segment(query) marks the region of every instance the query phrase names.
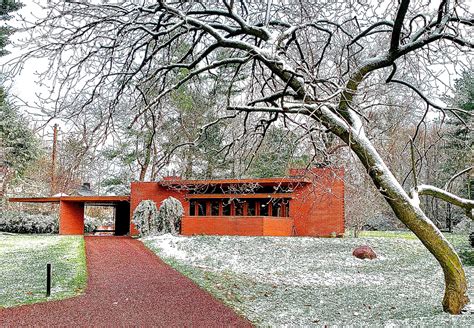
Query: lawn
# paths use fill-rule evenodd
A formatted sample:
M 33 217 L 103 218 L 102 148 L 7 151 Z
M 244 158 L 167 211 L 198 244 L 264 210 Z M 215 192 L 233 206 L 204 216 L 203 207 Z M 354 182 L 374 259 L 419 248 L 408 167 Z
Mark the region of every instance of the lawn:
M 360 326 L 416 326 L 427 327 L 450 326 L 474 326 L 474 315 L 451 316 L 442 312 L 443 278 L 438 264 L 418 240 L 407 233 L 372 236 L 371 237 L 335 239 L 271 237 L 245 237 L 213 236 L 175 237 L 168 235 L 143 239 L 144 243 L 163 258 L 168 263 L 259 326 L 339 326 L 343 325 Z M 351 255 L 353 248 L 365 244 L 372 246 L 379 256 L 376 260 L 358 260 Z M 470 283 L 469 294 L 474 297 L 474 267 L 466 265 L 465 269 Z M 450 236 L 457 248 L 467 249 L 467 236 Z
M 85 287 L 87 277 L 84 241 L 82 236 L 33 235 L 7 234 L 0 234 L 0 271 L 1 275 L 0 284 L 0 308 L 44 301 L 61 299 L 77 295 L 82 292 Z M 46 285 L 46 263 L 52 263 L 52 289 L 50 298 L 45 297 Z

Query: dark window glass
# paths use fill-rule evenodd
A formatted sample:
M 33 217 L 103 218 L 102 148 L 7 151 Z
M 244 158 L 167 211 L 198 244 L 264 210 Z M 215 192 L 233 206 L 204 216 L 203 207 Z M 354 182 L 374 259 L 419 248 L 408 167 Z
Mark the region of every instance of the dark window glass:
M 211 216 L 218 216 L 219 214 L 219 201 L 215 200 L 214 200 L 212 201 L 211 202 Z
M 243 208 L 244 202 L 242 201 L 236 200 L 235 202 L 234 200 L 235 211 L 235 215 L 238 216 L 243 216 Z
M 285 210 L 285 216 L 288 217 L 290 216 L 290 207 L 289 200 L 285 200 L 282 202 L 282 206 L 284 206 Z
M 269 216 L 268 209 L 268 201 L 261 201 L 260 206 L 260 216 Z
M 281 199 L 279 199 L 274 201 L 273 200 L 272 207 L 272 216 L 277 217 L 281 217 L 282 215 L 282 203 Z
M 198 201 L 197 204 L 198 213 L 196 214 L 199 216 L 205 216 L 206 214 L 206 202 L 202 201 Z
M 190 203 L 190 210 L 189 215 L 191 216 L 195 216 L 195 212 L 196 202 L 195 200 L 191 200 Z
M 223 211 L 223 215 L 226 216 L 230 216 L 231 212 L 231 208 L 230 203 L 228 200 L 223 200 L 223 205 L 222 203 Z
M 250 216 L 255 216 L 256 214 L 256 201 L 254 200 L 249 200 L 247 201 L 248 205 L 247 215 Z

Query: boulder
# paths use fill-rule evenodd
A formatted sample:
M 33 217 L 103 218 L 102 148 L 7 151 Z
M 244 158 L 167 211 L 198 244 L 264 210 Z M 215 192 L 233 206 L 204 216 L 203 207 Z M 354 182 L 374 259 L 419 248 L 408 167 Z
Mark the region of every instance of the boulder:
M 374 250 L 370 247 L 366 245 L 362 246 L 360 246 L 354 249 L 353 254 L 352 252 L 353 256 L 354 256 L 360 259 L 373 259 L 377 258 L 377 256 Z

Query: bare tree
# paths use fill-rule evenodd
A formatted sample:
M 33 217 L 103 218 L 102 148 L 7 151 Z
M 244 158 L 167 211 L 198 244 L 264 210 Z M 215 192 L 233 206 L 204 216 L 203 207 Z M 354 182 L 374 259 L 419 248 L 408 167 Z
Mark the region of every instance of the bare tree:
M 467 4 L 460 1 L 440 0 L 437 6 L 426 0 L 401 0 L 395 5 L 390 2 L 330 1 L 313 3 L 289 0 L 280 2 L 220 1 L 144 1 L 140 3 L 119 1 L 89 2 L 73 1 L 49 1 L 45 17 L 25 26 L 31 34 L 21 61 L 34 57 L 50 57 L 50 71 L 59 83 L 55 90 L 57 111 L 61 110 L 63 96 L 67 93 L 80 101 L 85 94 L 90 96 L 83 104 L 84 109 L 98 97 L 109 99 L 108 114 L 113 117 L 122 99 L 146 100 L 147 106 L 139 109 L 130 103 L 129 109 L 139 116 L 152 109 L 173 91 L 201 76 L 210 75 L 217 69 L 227 68 L 231 77 L 228 86 L 229 96 L 235 88 L 241 91 L 239 96 L 229 97 L 227 109 L 231 111 L 230 117 L 240 117 L 243 121 L 242 135 L 252 132 L 246 126 L 252 122 L 263 130 L 274 122 L 292 122 L 303 127 L 309 135 L 319 136 L 319 131 L 326 130 L 329 143 L 336 136 L 349 146 L 365 168 L 374 185 L 403 223 L 416 234 L 441 265 L 445 278 L 444 310 L 455 315 L 468 303 L 466 279 L 460 260 L 453 248 L 419 206 L 416 194 L 428 194 L 472 210 L 472 201 L 461 199 L 434 187 L 415 185 L 411 194 L 405 190 L 386 164 L 363 128 L 371 118 L 366 117 L 367 110 L 385 106 L 377 99 L 382 93 L 405 88 L 412 91 L 415 99 L 395 99 L 399 102 L 408 102 L 413 112 L 426 111 L 423 120 L 432 112 L 459 117 L 459 109 L 444 107 L 431 97 L 437 88 L 447 90 L 451 84 L 435 68 L 444 67 L 444 73 L 471 66 L 473 43 L 471 39 L 473 20 Z

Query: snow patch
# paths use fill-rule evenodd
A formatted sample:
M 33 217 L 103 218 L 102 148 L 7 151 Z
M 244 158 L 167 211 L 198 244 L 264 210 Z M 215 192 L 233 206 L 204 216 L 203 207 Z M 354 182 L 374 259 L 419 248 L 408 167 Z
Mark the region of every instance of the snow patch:
M 162 251 L 162 256 L 180 260 L 184 260 L 188 258 L 188 256 L 186 252 L 179 248 L 179 239 L 184 237 L 174 236 L 170 234 L 163 234 L 165 235 L 155 236 L 143 238 L 144 241 L 148 241 L 152 243 L 152 245 L 158 248 Z

